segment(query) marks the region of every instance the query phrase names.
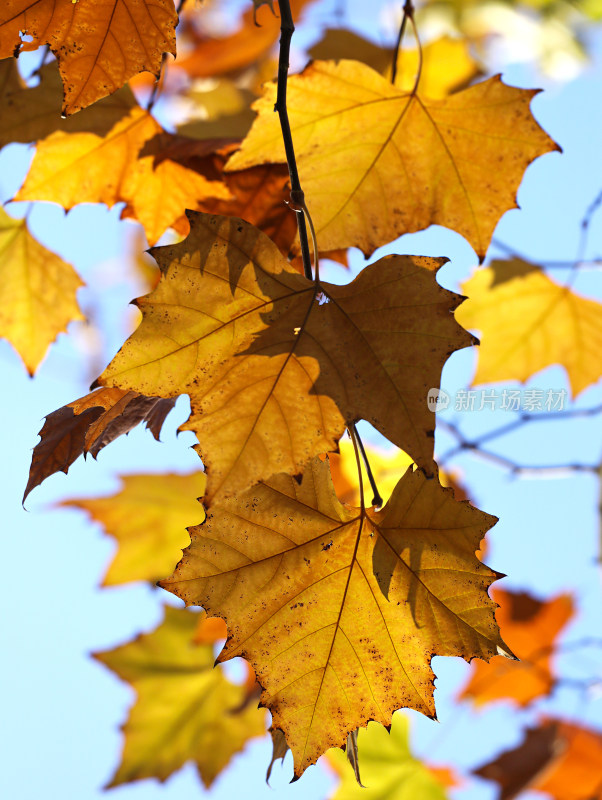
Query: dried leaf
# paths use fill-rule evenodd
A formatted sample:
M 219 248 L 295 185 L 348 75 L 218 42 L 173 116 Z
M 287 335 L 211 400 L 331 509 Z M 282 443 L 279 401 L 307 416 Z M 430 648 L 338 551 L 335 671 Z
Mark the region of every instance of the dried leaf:
M 198 614 L 165 606 L 165 621 L 155 630 L 113 650 L 94 654 L 96 658 L 133 687 L 137 693 L 137 699 L 123 728 L 125 739 L 121 763 L 107 788 L 151 777 L 163 781 L 189 761 L 194 763 L 205 787 L 209 787 L 235 754 L 242 750 L 249 738 L 265 734 L 265 712 L 253 707 L 237 712 L 245 693 L 245 688 L 229 681 L 220 670 L 213 668 L 213 649 L 211 644 L 195 644 L 193 640 L 198 623 Z
M 123 487 L 117 494 L 107 497 L 88 499 L 84 498 L 64 501 L 61 505 L 80 509 L 88 513 L 93 520 L 100 523 L 106 532 L 117 540 L 118 549 L 103 579 L 103 585 L 107 586 L 136 581 L 155 581 L 170 574 L 181 557 L 181 552 L 190 542 L 186 527 L 204 521 L 204 511 L 198 500 L 204 494 L 205 476 L 202 472 L 189 475 L 161 474 L 131 475 L 122 477 Z
M 487 589 L 497 576 L 474 556 L 475 548 L 496 519 L 453 497 L 453 493 L 419 472 L 407 471 L 381 513 L 341 506 L 334 493 L 328 463 L 315 458 L 307 468 L 301 482 L 282 474 L 212 508 L 204 525 L 190 529 L 191 542 L 173 576 L 159 584 L 191 604 L 201 605 L 211 614 L 223 617 L 230 635 L 218 661 L 242 656 L 252 664 L 263 689 L 261 702 L 273 713 L 273 726 L 282 730 L 294 756 L 297 777 L 329 747 L 344 745 L 349 732 L 373 719 L 389 726 L 393 712 L 404 705 L 434 717 L 432 655 L 489 658 L 505 646 L 499 635 Z M 386 545 L 394 562 L 388 602 L 373 574 L 373 554 L 378 541 Z
M 59 471 L 66 473 L 71 465 L 80 455 L 90 453 L 96 458 L 100 450 L 120 435 L 126 434 L 143 420 L 158 441 L 162 423 L 176 401 L 155 397 L 146 397 L 134 392 L 117 389 L 99 389 L 47 415 L 40 433 L 40 440 L 34 448 L 27 486 L 23 498 L 23 503 L 30 492 L 46 478 Z
M 192 414 L 184 429 L 195 431 L 208 476 L 206 503 L 243 490 L 277 472 L 298 473 L 312 456 L 334 449 L 347 421 L 363 418 L 412 455 L 417 463 L 432 471 L 434 415 L 425 401 L 429 387 L 438 385 L 442 366 L 449 353 L 471 341 L 449 313 L 461 299 L 437 285 L 435 271 L 443 260 L 391 255 L 368 267 L 349 286 L 317 285 L 297 273 L 268 238 L 242 220 L 191 213 L 191 234 L 182 244 L 152 249 L 163 274 L 157 290 L 137 302 L 143 313 L 142 322 L 100 378 L 101 384 L 169 398 L 186 391 L 191 397 Z
M 64 88 L 63 114 L 72 114 L 119 89 L 135 74 L 147 70 L 159 76 L 163 53 L 175 54 L 175 28 L 177 21 L 173 0 L 108 0 L 104 2 L 69 2 L 53 0 L 5 0 L 0 9 L 0 59 L 18 54 L 19 50 L 33 50 L 47 43 L 58 61 Z M 23 39 L 24 34 L 33 38 L 28 42 Z
M 69 322 L 85 319 L 76 300 L 76 291 L 84 285 L 71 265 L 36 240 L 29 231 L 25 220 L 17 220 L 10 217 L 0 207 L 0 335 L 10 342 L 21 357 L 30 375 L 34 373 L 45 356 L 49 347 L 61 332 L 66 332 Z
M 356 61 L 315 62 L 288 81 L 288 109 L 300 175 L 322 251 L 357 246 L 366 254 L 404 233 L 420 230 L 432 224 L 447 226 L 465 236 L 481 258 L 485 255 L 494 229 L 502 214 L 516 205 L 516 193 L 526 167 L 535 157 L 559 148 L 536 123 L 528 107 L 536 92 L 505 86 L 497 76 L 440 101 L 404 93 L 367 66 Z M 276 89 L 271 83 L 254 106 L 259 115 L 241 148 L 230 160 L 226 169 L 236 170 L 265 163 L 286 161 L 278 119 L 273 112 Z

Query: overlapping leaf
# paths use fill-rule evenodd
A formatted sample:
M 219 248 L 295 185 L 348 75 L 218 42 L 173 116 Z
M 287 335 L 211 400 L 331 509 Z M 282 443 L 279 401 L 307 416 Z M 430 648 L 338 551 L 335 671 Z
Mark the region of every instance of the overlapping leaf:
M 493 761 L 475 770 L 475 774 L 498 783 L 500 787 L 500 800 L 510 800 L 523 791 L 535 791 L 544 793 L 558 800 L 599 800 L 602 796 L 602 733 L 561 719 L 545 719 L 536 727 L 527 729 L 524 739 L 518 747 L 503 753 Z
M 47 43 L 58 60 L 64 87 L 63 113 L 71 114 L 122 87 L 131 76 L 143 71 L 150 71 L 158 77 L 163 53 L 175 54 L 175 28 L 177 21 L 173 0 L 108 0 L 104 2 L 58 2 L 54 0 L 5 0 L 0 10 L 0 58 L 12 57 L 20 50 L 32 50 Z
M 484 255 L 501 214 L 516 206 L 516 193 L 527 165 L 537 156 L 558 148 L 531 116 L 529 103 L 536 92 L 505 86 L 499 78 L 492 78 L 442 100 L 430 100 L 401 91 L 366 65 L 353 61 L 311 63 L 302 74 L 289 79 L 287 103 L 301 180 L 317 232 L 320 248 L 329 250 L 357 245 L 366 254 L 402 234 L 438 224 L 452 228 L 466 237 L 480 257 Z M 268 85 L 264 96 L 254 106 L 259 115 L 239 152 L 232 157 L 227 167 L 234 170 L 259 164 L 285 160 L 282 138 L 274 107 L 276 86 Z
M 434 717 L 432 655 L 437 654 L 489 658 L 504 646 L 498 631 L 487 589 L 496 576 L 475 557 L 476 547 L 496 519 L 453 497 L 453 493 L 418 471 L 408 471 L 381 512 L 362 511 L 341 505 L 334 494 L 328 463 L 316 458 L 307 468 L 300 484 L 293 478 L 282 474 L 212 508 L 204 525 L 190 529 L 191 543 L 173 576 L 160 585 L 227 621 L 229 637 L 219 660 L 242 656 L 252 663 L 263 691 L 262 702 L 273 713 L 273 725 L 283 731 L 294 756 L 297 777 L 329 747 L 343 745 L 349 732 L 373 719 L 389 726 L 393 712 L 404 705 Z M 388 581 L 388 601 L 382 591 L 383 580 Z
M 367 268 L 348 286 L 312 283 L 294 270 L 265 235 L 241 220 L 191 213 L 191 233 L 184 243 L 152 250 L 163 274 L 156 291 L 138 301 L 144 320 L 100 378 L 100 383 L 154 396 L 173 397 L 185 391 L 191 397 L 192 415 L 184 428 L 195 431 L 208 475 L 206 500 L 239 492 L 277 472 L 297 473 L 316 454 L 334 450 L 346 423 L 362 417 L 413 456 L 417 463 L 432 471 L 434 415 L 425 401 L 429 387 L 438 386 L 443 362 L 453 350 L 471 343 L 468 335 L 455 323 L 451 312 L 461 298 L 439 287 L 434 272 L 443 260 L 404 256 L 388 256 Z
M 553 364 L 560 364 L 566 368 L 573 393 L 577 395 L 600 378 L 600 353 L 602 349 L 602 304 L 579 295 L 567 286 L 560 286 L 535 265 L 516 259 L 493 262 L 486 270 L 481 270 L 461 287 L 470 298 L 458 312 L 458 320 L 468 328 L 478 329 L 481 333 L 478 364 L 474 384 L 510 380 L 526 381 L 531 375 Z
M 36 76 L 40 78 L 36 86 L 27 86 L 20 78 L 15 58 L 0 60 L 0 148 L 14 142 L 26 143 L 40 140 L 58 130 L 71 133 L 86 131 L 95 133 L 102 136 L 108 133 L 112 127 L 136 105 L 136 101 L 130 89 L 126 86 L 75 115 L 65 119 L 61 117 L 62 85 L 56 63 L 45 64 Z
M 470 699 L 477 705 L 482 705 L 498 700 L 509 700 L 525 707 L 534 700 L 551 692 L 555 682 L 552 666 L 553 649 L 556 639 L 570 620 L 574 612 L 571 595 L 561 595 L 544 602 L 524 593 L 516 593 L 496 589 L 492 595 L 499 606 L 496 616 L 505 639 L 520 660 L 514 663 L 502 658 L 495 658 L 487 664 L 475 663 L 467 683 L 460 695 L 460 699 Z
M 171 573 L 181 556 L 181 552 L 190 542 L 186 527 L 204 521 L 204 512 L 198 500 L 204 494 L 205 480 L 204 472 L 187 475 L 167 474 L 128 475 L 123 477 L 123 489 L 115 495 L 108 497 L 64 501 L 61 505 L 78 508 L 86 512 L 117 540 L 118 549 L 103 579 L 104 586 L 142 580 L 155 582 Z
M 144 227 L 149 242 L 155 243 L 167 228 L 182 217 L 186 208 L 197 204 L 201 198 L 212 197 L 228 198 L 231 194 L 212 168 L 209 176 L 201 171 L 188 169 L 167 157 L 157 159 L 173 141 L 173 137 L 165 133 L 153 117 L 139 106 L 135 106 L 104 136 L 88 133 L 67 134 L 61 131 L 55 132 L 40 143 L 25 182 L 15 199 L 57 202 L 67 210 L 79 203 L 104 203 L 110 207 L 121 201 L 127 202 L 127 216 L 134 216 Z
M 445 800 L 446 794 L 444 787 L 428 766 L 412 755 L 409 742 L 409 722 L 408 717 L 397 712 L 393 717 L 390 732 L 375 722 L 370 722 L 365 730 L 360 730 L 358 734 L 359 770 L 364 786 L 359 786 L 342 753 L 334 750 L 329 752 L 327 756 L 328 760 L 343 780 L 330 800 L 374 800 Z
M 66 473 L 73 462 L 81 455 L 91 453 L 95 459 L 101 449 L 122 434 L 126 434 L 142 421 L 146 422 L 146 426 L 158 441 L 164 420 L 175 404 L 174 400 L 143 396 L 135 392 L 116 389 L 99 389 L 47 415 L 40 433 L 40 440 L 34 448 L 28 481 L 23 499 L 47 477 L 59 471 Z
M 245 705 L 245 687 L 234 684 L 218 669 L 213 668 L 214 657 L 212 643 L 200 644 L 194 642 L 200 615 L 165 606 L 165 621 L 154 631 L 113 650 L 95 654 L 96 658 L 116 673 L 137 691 L 137 699 L 124 726 L 125 741 L 121 763 L 109 785 L 116 786 L 152 776 L 163 781 L 189 761 L 194 763 L 205 786 L 209 787 L 234 754 L 242 750 L 248 739 L 265 734 L 265 713 L 252 705 Z
M 9 340 L 22 359 L 30 375 L 34 373 L 59 333 L 64 332 L 71 321 L 84 319 L 76 299 L 76 292 L 83 284 L 72 266 L 40 243 L 30 233 L 25 221 L 11 218 L 0 207 L 0 336 Z

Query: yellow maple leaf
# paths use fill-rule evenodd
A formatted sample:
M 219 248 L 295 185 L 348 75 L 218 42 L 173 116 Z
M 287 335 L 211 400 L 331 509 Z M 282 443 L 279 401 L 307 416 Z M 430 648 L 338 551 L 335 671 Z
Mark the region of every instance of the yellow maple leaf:
M 444 36 L 422 47 L 422 62 L 419 87 L 421 95 L 432 99 L 441 99 L 465 87 L 480 74 L 480 68 L 471 55 L 467 39 Z M 321 40 L 308 51 L 314 60 L 327 59 L 353 59 L 365 63 L 390 80 L 394 50 L 381 47 L 375 43 L 351 31 L 340 29 L 326 29 Z M 404 47 L 399 52 L 397 68 L 396 86 L 403 91 L 409 92 L 414 88 L 420 61 L 418 50 Z
M 181 556 L 181 552 L 190 542 L 186 527 L 204 521 L 204 511 L 198 500 L 204 493 L 205 475 L 200 472 L 189 475 L 165 474 L 130 475 L 122 477 L 123 487 L 120 492 L 109 497 L 70 500 L 64 501 L 61 505 L 81 509 L 102 525 L 106 532 L 117 540 L 118 549 L 103 579 L 104 586 L 143 580 L 154 582 L 171 573 Z
M 24 184 L 14 199 L 57 202 L 67 210 L 79 203 L 105 203 L 108 207 L 125 200 L 132 215 L 143 225 L 149 242 L 155 243 L 168 227 L 181 218 L 186 208 L 196 205 L 200 199 L 207 197 L 230 198 L 230 193 L 224 184 L 168 159 L 155 163 L 156 156 L 172 140 L 148 112 L 136 106 L 104 136 L 88 133 L 55 132 L 38 144 L 35 157 Z
M 346 287 L 308 281 L 284 259 L 275 244 L 254 227 L 239 219 L 191 213 L 191 233 L 183 243 L 151 250 L 162 271 L 161 282 L 151 294 L 137 301 L 144 319 L 98 381 L 103 385 L 129 389 L 150 396 L 174 397 L 185 392 L 191 397 L 192 416 L 183 429 L 195 431 L 199 441 L 198 450 L 208 471 L 206 502 L 240 491 L 277 472 L 298 473 L 312 456 L 333 450 L 347 423 L 364 417 L 392 441 L 406 449 L 420 465 L 432 470 L 434 416 L 425 400 L 429 387 L 439 385 L 441 368 L 449 353 L 471 342 L 450 313 L 461 299 L 437 285 L 435 272 L 444 260 L 390 255 L 367 268 Z
M 76 291 L 84 285 L 71 265 L 41 244 L 31 235 L 24 220 L 13 219 L 0 208 L 0 335 L 9 340 L 22 359 L 30 375 L 34 373 L 59 333 L 65 332 L 70 321 L 85 319 L 76 300 Z
M 436 654 L 488 659 L 504 646 L 494 619 L 494 605 L 486 591 L 497 575 L 475 558 L 475 549 L 496 519 L 453 497 L 453 493 L 419 471 L 407 471 L 383 511 L 352 509 L 339 503 L 334 492 L 328 463 L 316 458 L 308 465 L 301 482 L 282 474 L 214 507 L 203 525 L 190 529 L 191 542 L 173 576 L 159 584 L 191 604 L 201 605 L 212 615 L 223 617 L 230 635 L 218 661 L 242 656 L 250 662 L 263 689 L 261 701 L 272 713 L 274 727 L 281 729 L 294 756 L 297 777 L 329 747 L 344 745 L 348 733 L 372 719 L 389 726 L 394 710 L 407 706 L 434 717 L 432 656 Z
M 71 114 L 122 87 L 131 76 L 143 71 L 149 71 L 159 76 L 163 52 L 175 55 L 175 29 L 177 18 L 173 0 L 107 0 L 103 2 L 69 2 L 53 0 L 4 0 L 0 9 L 0 58 L 12 57 L 20 50 L 32 50 L 47 43 L 57 59 L 64 85 L 63 114 Z M 24 35 L 32 37 L 31 41 L 23 40 Z
M 386 242 L 437 223 L 463 234 L 480 257 L 484 256 L 497 223 L 504 212 L 516 206 L 516 193 L 527 165 L 539 155 L 558 148 L 533 119 L 528 105 L 536 92 L 505 86 L 497 76 L 442 100 L 430 100 L 401 91 L 369 67 L 356 61 L 312 62 L 302 74 L 289 79 L 287 105 L 301 180 L 316 229 L 321 251 L 356 246 L 367 255 Z M 227 169 L 239 169 L 263 163 L 286 161 L 277 115 L 273 111 L 277 88 L 271 83 L 254 106 L 259 115 L 239 151 L 228 162 Z
M 359 770 L 363 786 L 359 786 L 353 773 L 346 763 L 346 757 L 341 751 L 329 750 L 326 759 L 343 780 L 330 800 L 374 800 L 378 799 L 395 800 L 411 800 L 412 796 L 418 800 L 445 800 L 447 795 L 443 786 L 428 766 L 412 755 L 409 743 L 409 719 L 401 713 L 394 713 L 390 731 L 375 722 L 370 722 L 366 729 L 361 729 L 358 734 Z
M 200 615 L 166 606 L 164 622 L 155 630 L 113 650 L 94 654 L 96 658 L 116 673 L 137 691 L 137 699 L 124 726 L 125 741 L 121 762 L 110 783 L 111 787 L 150 777 L 163 781 L 189 761 L 194 763 L 205 786 L 209 787 L 235 754 L 241 750 L 250 738 L 265 734 L 265 712 L 251 705 L 244 705 L 246 687 L 234 684 L 218 669 L 214 669 L 213 645 L 194 643 Z
M 495 261 L 486 269 L 480 270 L 462 286 L 462 290 L 469 298 L 457 311 L 458 321 L 466 327 L 481 331 L 477 370 L 473 380 L 474 384 L 513 380 L 524 381 L 537 372 L 554 364 L 560 364 L 566 369 L 573 394 L 577 395 L 600 378 L 600 353 L 602 349 L 602 304 L 579 295 L 566 286 L 560 286 L 535 265 L 514 258 L 513 261 Z

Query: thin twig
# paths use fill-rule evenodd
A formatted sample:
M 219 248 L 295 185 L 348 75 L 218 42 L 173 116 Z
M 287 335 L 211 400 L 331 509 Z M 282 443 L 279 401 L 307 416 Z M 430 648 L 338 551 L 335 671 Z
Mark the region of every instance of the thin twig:
M 282 132 L 291 186 L 291 205 L 297 215 L 300 244 L 305 277 L 312 280 L 311 260 L 305 215 L 306 211 L 304 195 L 300 183 L 287 108 L 287 85 L 291 39 L 295 29 L 289 0 L 280 0 L 279 4 L 281 19 L 281 33 L 278 69 L 277 98 L 274 110 L 278 113 Z M 316 274 L 318 268 L 316 263 Z
M 402 19 L 398 33 L 398 35 L 394 50 L 391 77 L 391 84 L 395 86 L 397 74 L 397 67 L 400 50 L 406 27 L 408 18 L 413 19 L 414 8 L 411 0 L 405 0 Z
M 372 505 L 378 508 L 382 507 L 383 503 L 383 500 L 378 490 L 374 476 L 361 438 L 357 429 L 355 423 L 350 423 L 349 428 L 350 435 L 355 444 L 356 440 L 363 460 L 368 478 L 373 492 Z

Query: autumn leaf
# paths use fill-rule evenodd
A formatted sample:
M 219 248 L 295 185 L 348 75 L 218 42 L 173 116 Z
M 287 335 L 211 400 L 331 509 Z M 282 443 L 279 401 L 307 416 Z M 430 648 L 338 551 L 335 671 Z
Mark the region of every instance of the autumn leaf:
M 420 94 L 431 99 L 442 99 L 453 93 L 466 87 L 470 82 L 482 73 L 471 55 L 467 40 L 445 36 L 425 45 L 422 49 L 420 59 L 418 50 L 404 47 L 399 52 L 395 85 L 402 91 L 411 92 L 414 88 L 420 63 Z M 389 48 L 383 48 L 351 31 L 340 29 L 326 29 L 321 40 L 308 51 L 314 60 L 335 59 L 333 60 L 352 59 L 363 62 L 390 80 L 394 50 Z
M 555 679 L 552 669 L 552 659 L 555 641 L 575 613 L 571 595 L 563 594 L 546 601 L 541 601 L 526 593 L 516 593 L 495 588 L 493 598 L 500 605 L 495 616 L 506 641 L 520 660 L 514 663 L 497 656 L 487 664 L 479 662 L 473 664 L 471 674 L 466 685 L 459 695 L 459 699 L 470 700 L 479 706 L 498 700 L 509 700 L 521 706 L 527 706 L 536 699 L 550 694 L 555 684 Z
M 264 58 L 277 43 L 280 35 L 280 17 L 272 10 L 267 9 L 259 14 L 254 6 L 243 13 L 239 28 L 233 33 L 223 37 L 197 35 L 192 52 L 186 57 L 178 59 L 174 66 L 186 71 L 189 76 L 195 78 L 204 78 L 218 76 L 248 68 Z M 293 16 L 296 22 L 301 12 L 310 0 L 291 0 L 290 5 Z
M 403 92 L 365 65 L 354 61 L 312 62 L 301 75 L 289 78 L 287 103 L 301 180 L 322 250 L 357 246 L 368 256 L 378 247 L 404 234 L 438 224 L 451 228 L 466 237 L 481 259 L 484 255 L 501 214 L 516 206 L 516 193 L 526 167 L 535 157 L 558 148 L 533 119 L 528 105 L 536 92 L 505 86 L 497 76 L 442 100 L 431 100 Z M 239 152 L 232 157 L 226 168 L 234 170 L 270 162 L 286 161 L 277 115 L 272 114 L 277 90 L 271 83 L 254 106 L 259 115 Z
M 235 754 L 243 749 L 249 738 L 265 735 L 265 712 L 253 706 L 238 710 L 245 697 L 245 689 L 227 679 L 221 670 L 213 667 L 214 659 L 212 643 L 196 644 L 192 641 L 197 631 L 199 616 L 188 611 L 165 606 L 165 620 L 157 629 L 113 650 L 94 654 L 96 658 L 134 688 L 138 696 L 123 728 L 125 739 L 121 763 L 107 788 L 151 777 L 163 781 L 189 761 L 194 763 L 205 787 L 209 787 Z
M 478 364 L 474 384 L 511 380 L 525 381 L 534 374 L 553 364 L 560 364 L 566 369 L 573 394 L 577 395 L 600 378 L 599 355 L 602 349 L 602 305 L 598 302 L 582 297 L 567 286 L 561 286 L 551 279 L 538 266 L 516 259 L 509 261 L 495 261 L 486 269 L 480 270 L 461 287 L 470 299 L 458 310 L 457 318 L 465 327 L 477 329 L 481 332 Z
M 40 440 L 34 448 L 27 486 L 23 498 L 23 503 L 30 492 L 46 478 L 59 471 L 66 473 L 73 462 L 81 455 L 91 453 L 95 459 L 100 450 L 120 435 L 126 434 L 142 421 L 146 422 L 146 426 L 158 441 L 164 420 L 176 401 L 152 397 L 144 397 L 134 392 L 115 389 L 99 389 L 47 415 L 40 433 Z
M 308 466 L 300 484 L 293 478 L 282 474 L 212 508 L 204 525 L 190 529 L 191 542 L 173 576 L 159 585 L 226 621 L 230 635 L 218 661 L 243 656 L 253 665 L 263 690 L 260 702 L 272 712 L 273 726 L 282 730 L 294 756 L 297 777 L 329 747 L 344 745 L 349 732 L 373 719 L 389 726 L 394 710 L 408 706 L 434 717 L 432 659 L 433 654 L 487 658 L 506 648 L 499 636 L 487 590 L 496 575 L 475 558 L 475 549 L 496 519 L 453 497 L 452 493 L 419 472 L 407 471 L 384 509 L 378 513 L 342 506 L 334 494 L 328 463 L 315 458 Z M 389 602 L 382 594 L 378 572 L 390 568 Z M 372 564 L 378 542 L 387 548 L 388 558 Z
M 298 473 L 312 456 L 335 449 L 346 422 L 363 418 L 412 455 L 418 464 L 432 470 L 434 416 L 424 401 L 430 386 L 438 386 L 442 366 L 449 353 L 471 341 L 450 314 L 460 298 L 437 285 L 435 271 L 443 260 L 391 255 L 366 268 L 349 286 L 313 283 L 295 271 L 266 236 L 242 220 L 191 213 L 191 233 L 183 243 L 151 250 L 163 273 L 156 291 L 137 301 L 144 319 L 98 381 L 102 384 L 153 396 L 174 397 L 183 392 L 191 396 L 192 415 L 184 427 L 198 435 L 198 451 L 208 472 L 206 503 L 243 490 L 277 472 Z
M 175 28 L 177 21 L 173 0 L 108 0 L 102 3 L 92 2 L 57 2 L 53 0 L 5 0 L 0 11 L 0 59 L 18 54 L 19 50 L 33 50 L 47 43 L 58 61 L 64 88 L 63 114 L 72 114 L 122 87 L 131 76 L 143 71 L 148 71 L 159 77 L 163 52 L 175 55 Z M 31 41 L 24 41 L 23 35 L 32 37 Z
M 600 767 L 602 760 L 602 733 L 559 719 L 544 719 L 538 727 L 528 728 L 522 743 L 518 747 L 503 753 L 495 760 L 475 770 L 475 774 L 498 783 L 500 787 L 500 800 L 510 800 L 524 790 L 546 793 L 556 800 L 596 800 L 602 797 L 602 778 Z
M 186 527 L 204 521 L 204 512 L 198 500 L 204 494 L 205 474 L 200 472 L 187 475 L 165 474 L 128 475 L 122 477 L 123 487 L 120 492 L 109 497 L 67 500 L 61 506 L 78 508 L 88 513 L 93 520 L 100 523 L 106 532 L 117 540 L 118 549 L 103 579 L 103 586 L 107 586 L 142 580 L 155 582 L 171 573 L 181 557 L 181 552 L 190 542 Z
M 79 203 L 105 203 L 109 208 L 121 201 L 126 201 L 129 216 L 133 216 L 143 225 L 149 242 L 155 243 L 166 229 L 182 217 L 185 209 L 207 196 L 227 198 L 231 195 L 217 175 L 207 176 L 196 170 L 190 170 L 167 158 L 158 158 L 173 140 L 148 112 L 136 106 L 104 136 L 88 133 L 68 134 L 57 131 L 39 143 L 29 174 L 14 200 L 54 201 L 68 210 Z
M 29 231 L 25 220 L 14 220 L 0 207 L 0 335 L 9 341 L 21 357 L 30 375 L 34 373 L 45 356 L 49 347 L 61 332 L 66 332 L 69 322 L 85 319 L 76 300 L 76 291 L 84 285 L 72 266 L 35 239 Z
M 131 90 L 126 86 L 75 115 L 65 119 L 61 117 L 62 85 L 56 62 L 44 65 L 35 76 L 39 78 L 39 84 L 30 87 L 20 78 L 15 58 L 0 60 L 0 148 L 14 142 L 28 143 L 43 139 L 58 130 L 70 133 L 86 131 L 104 135 L 137 104 Z
M 355 777 L 347 765 L 345 756 L 342 752 L 334 750 L 329 751 L 326 758 L 342 780 L 340 785 L 331 797 L 331 800 L 373 800 L 377 798 L 393 800 L 445 800 L 447 795 L 441 783 L 426 765 L 412 755 L 409 743 L 409 719 L 401 713 L 394 713 L 390 732 L 376 722 L 369 722 L 366 729 L 361 729 L 358 734 L 359 769 L 365 788 L 358 785 Z

